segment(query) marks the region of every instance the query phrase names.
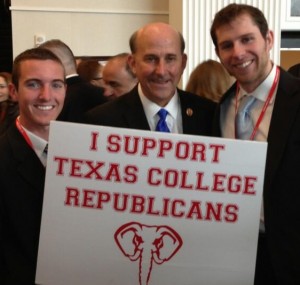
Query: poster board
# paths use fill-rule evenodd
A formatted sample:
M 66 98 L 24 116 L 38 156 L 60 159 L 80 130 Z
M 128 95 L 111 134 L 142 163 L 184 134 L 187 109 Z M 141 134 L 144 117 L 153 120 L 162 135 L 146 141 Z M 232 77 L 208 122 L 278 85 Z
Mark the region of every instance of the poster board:
M 45 285 L 114 284 L 130 285 L 153 284 L 194 285 L 198 284 L 247 285 L 253 284 L 266 152 L 267 143 L 251 142 L 196 136 L 162 133 L 58 122 L 51 122 L 44 200 L 37 269 L 36 283 Z

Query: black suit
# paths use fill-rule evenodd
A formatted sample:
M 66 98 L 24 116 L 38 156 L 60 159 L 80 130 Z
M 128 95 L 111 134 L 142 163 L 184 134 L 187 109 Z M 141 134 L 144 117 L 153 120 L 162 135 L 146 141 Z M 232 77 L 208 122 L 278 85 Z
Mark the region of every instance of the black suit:
M 97 107 L 86 113 L 84 122 L 86 123 L 100 125 L 124 128 L 138 129 L 143 130 L 150 130 L 150 128 L 143 107 L 142 103 L 138 94 L 137 85 L 132 91 L 112 101 Z M 216 104 L 199 96 L 180 90 L 178 90 L 180 101 L 182 114 L 183 130 L 183 134 L 204 135 L 208 136 L 211 135 L 213 116 Z
M 300 78 L 300 63 L 298 63 L 292 66 L 288 69 L 288 72 L 295 76 Z
M 84 82 L 79 76 L 69 77 L 66 81 L 67 83 L 67 88 L 64 106 L 57 120 L 61 121 L 74 122 L 80 122 L 82 119 L 82 115 L 89 110 L 107 101 L 106 97 L 104 97 L 103 92 L 103 88 L 97 87 L 91 84 Z
M 268 146 L 263 195 L 264 201 L 264 212 L 266 232 L 265 236 L 268 254 L 276 280 L 273 284 L 280 284 L 284 285 L 295 284 L 300 284 L 300 188 L 298 179 L 300 176 L 300 81 L 281 69 L 279 83 L 277 92 L 267 140 Z M 236 84 L 224 95 L 220 103 L 221 105 L 226 101 L 235 96 Z M 217 114 L 217 119 L 214 125 L 214 133 L 217 137 L 221 135 L 220 126 L 220 105 Z
M 19 285 L 34 285 L 36 266 L 41 217 L 45 175 L 45 168 L 42 164 L 32 148 L 29 146 L 14 124 L 12 124 L 8 130 L 0 139 L 0 285 L 14 284 Z

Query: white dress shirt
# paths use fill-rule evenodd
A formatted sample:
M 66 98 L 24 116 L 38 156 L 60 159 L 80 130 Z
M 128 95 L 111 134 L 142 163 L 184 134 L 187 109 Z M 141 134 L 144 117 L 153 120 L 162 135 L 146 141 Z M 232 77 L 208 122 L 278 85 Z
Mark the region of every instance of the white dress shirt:
M 168 112 L 168 116 L 167 114 L 166 122 L 171 133 L 178 133 L 183 134 L 182 121 L 182 117 L 179 96 L 176 89 L 176 91 L 174 95 L 167 105 L 162 108 L 166 109 Z M 159 119 L 159 115 L 157 113 L 162 107 L 158 105 L 152 101 L 147 98 L 143 93 L 139 83 L 138 90 L 139 94 L 143 107 L 148 123 L 150 127 L 151 131 L 155 131 L 156 126 Z
M 221 126 L 222 137 L 227 138 L 235 138 L 235 124 L 236 108 L 239 108 L 236 105 L 236 100 L 239 104 L 241 99 L 247 92 L 240 88 L 237 100 L 236 99 L 236 96 L 232 96 L 226 103 L 221 106 L 220 122 Z M 250 115 L 253 122 L 253 126 L 255 126 L 261 113 L 263 107 L 269 95 L 272 86 L 275 79 L 277 66 L 273 63 L 273 67 L 267 78 L 251 93 L 246 94 L 251 95 L 258 99 L 253 106 L 250 111 Z M 277 83 L 273 96 L 268 105 L 265 113 L 254 138 L 255 141 L 267 141 L 268 133 L 275 100 L 276 95 L 278 86 Z M 264 223 L 264 213 L 263 202 L 261 206 L 260 223 L 260 230 L 265 232 Z
M 231 98 L 221 106 L 220 122 L 221 126 L 222 137 L 227 138 L 235 138 L 235 123 L 236 107 L 237 109 L 236 102 L 237 101 L 238 105 L 241 99 L 247 92 L 240 88 L 237 100 L 235 95 Z M 253 125 L 255 126 L 261 113 L 263 107 L 267 99 L 272 85 L 275 79 L 277 65 L 273 65 L 273 67 L 267 78 L 251 93 L 246 94 L 251 95 L 258 99 L 255 103 L 250 112 L 251 117 L 253 121 Z M 278 86 L 276 86 L 273 96 L 269 103 L 263 118 L 259 126 L 256 134 L 254 140 L 257 141 L 267 141 L 269 129 L 270 122 L 274 105 L 277 89 Z
M 28 130 L 22 126 L 23 129 L 26 133 L 30 140 L 32 144 L 33 149 L 44 166 L 46 167 L 47 161 L 47 155 L 44 151 L 45 148 L 48 143 L 48 142 L 41 138 L 37 136 L 33 133 Z

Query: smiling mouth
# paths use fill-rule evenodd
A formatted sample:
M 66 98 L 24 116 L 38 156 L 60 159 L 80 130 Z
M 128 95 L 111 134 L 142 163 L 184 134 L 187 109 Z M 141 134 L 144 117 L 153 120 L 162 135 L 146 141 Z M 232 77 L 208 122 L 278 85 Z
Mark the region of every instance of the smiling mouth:
M 236 64 L 235 67 L 240 69 L 244 69 L 248 67 L 253 61 L 251 60 L 244 62 L 241 64 Z
M 169 80 L 153 80 L 152 83 L 158 85 L 164 86 L 164 85 L 168 84 Z
M 49 111 L 55 108 L 54 107 L 53 105 L 36 105 L 35 107 L 40 110 L 43 111 Z

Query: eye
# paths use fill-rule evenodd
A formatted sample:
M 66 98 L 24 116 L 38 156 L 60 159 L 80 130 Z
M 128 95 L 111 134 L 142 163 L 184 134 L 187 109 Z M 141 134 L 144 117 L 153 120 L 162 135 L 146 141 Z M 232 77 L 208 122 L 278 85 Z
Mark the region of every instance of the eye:
M 177 57 L 174 55 L 168 55 L 166 58 L 166 62 L 170 63 L 171 62 L 176 61 Z
M 147 56 L 145 57 L 145 61 L 151 63 L 155 62 L 157 59 L 158 58 L 152 55 Z
M 41 83 L 37 81 L 33 80 L 29 81 L 26 83 L 26 85 L 27 87 L 31 89 L 39 89 L 41 87 Z
M 219 49 L 222 50 L 227 50 L 231 48 L 233 47 L 231 46 L 233 46 L 231 42 L 225 42 L 221 44 L 220 43 Z
M 53 89 L 60 89 L 64 88 L 64 83 L 60 81 L 53 81 L 51 85 Z
M 253 37 L 247 36 L 248 37 L 244 37 L 242 40 L 242 43 L 245 44 L 246 44 L 253 41 L 255 39 Z
M 110 82 L 109 85 L 113 88 L 121 87 L 119 86 L 121 85 L 117 82 Z
M 134 244 L 138 246 L 144 242 L 142 238 L 143 237 L 141 237 L 137 235 L 135 235 L 133 240 Z

